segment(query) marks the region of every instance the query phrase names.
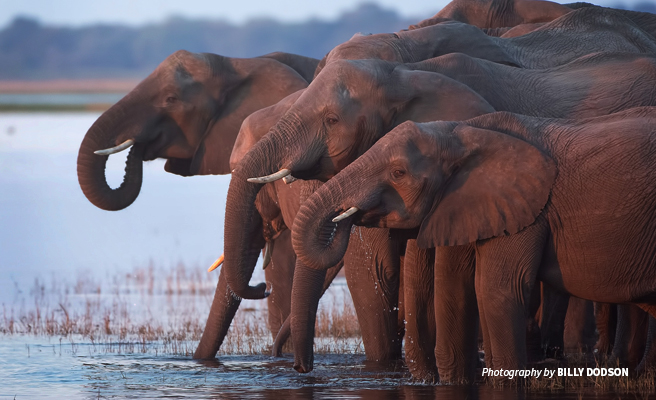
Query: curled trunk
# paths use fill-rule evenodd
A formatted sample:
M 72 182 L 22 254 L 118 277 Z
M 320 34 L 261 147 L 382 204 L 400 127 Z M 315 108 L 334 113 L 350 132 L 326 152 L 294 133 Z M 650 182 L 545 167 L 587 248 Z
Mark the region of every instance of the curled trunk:
M 303 204 L 296 217 L 292 231 L 292 243 L 295 251 L 306 267 L 316 269 L 326 269 L 336 264 L 343 258 L 348 246 L 353 216 L 348 217 L 337 223 L 332 222 L 333 218 L 340 214 L 342 210 L 335 210 L 336 205 L 340 203 L 333 191 L 329 189 L 324 185 Z
M 95 155 L 93 151 L 110 148 L 116 146 L 116 140 L 118 132 L 113 130 L 115 126 L 120 125 L 122 116 L 121 106 L 117 104 L 104 114 L 94 123 L 85 136 L 79 150 L 77 162 L 77 169 L 79 184 L 84 194 L 91 203 L 102 209 L 110 211 L 120 210 L 127 207 L 135 201 L 139 194 L 142 182 L 142 173 L 143 145 L 138 143 L 131 148 L 127 159 L 124 180 L 118 188 L 113 189 L 108 185 L 105 175 L 105 169 L 108 156 Z

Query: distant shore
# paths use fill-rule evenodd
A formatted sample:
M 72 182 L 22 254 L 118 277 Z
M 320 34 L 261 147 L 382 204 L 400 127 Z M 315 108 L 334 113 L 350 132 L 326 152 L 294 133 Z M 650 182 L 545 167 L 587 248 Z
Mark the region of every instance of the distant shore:
M 60 79 L 39 81 L 31 80 L 0 80 L 0 112 L 54 112 L 77 111 L 88 111 L 93 112 L 106 111 L 113 103 L 105 101 L 97 101 L 98 98 L 93 99 L 88 95 L 109 94 L 124 94 L 129 92 L 140 82 L 135 79 L 101 79 L 67 80 Z M 44 97 L 39 95 L 84 95 L 73 102 L 43 101 Z M 22 101 L 16 101 L 13 97 L 22 97 Z M 26 95 L 29 100 L 25 100 Z
M 58 80 L 0 80 L 0 94 L 21 94 L 44 93 L 126 93 L 132 90 L 138 84 L 139 80 L 133 79 L 99 79 L 67 80 L 62 79 Z

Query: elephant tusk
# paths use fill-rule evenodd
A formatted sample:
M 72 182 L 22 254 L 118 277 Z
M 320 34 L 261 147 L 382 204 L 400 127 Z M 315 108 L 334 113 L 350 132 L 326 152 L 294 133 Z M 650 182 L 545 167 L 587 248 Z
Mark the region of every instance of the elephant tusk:
M 291 175 L 288 175 L 284 177 L 283 180 L 285 184 L 289 184 L 297 180 L 297 178 L 296 178 Z
M 272 258 L 273 244 L 272 242 L 267 241 L 265 247 L 263 259 L 263 270 L 267 268 L 271 262 Z
M 135 142 L 133 139 L 129 139 L 117 146 L 110 148 L 102 150 L 95 151 L 94 154 L 104 156 L 106 156 L 120 152 L 132 146 Z
M 347 218 L 356 213 L 356 212 L 360 210 L 356 207 L 352 207 L 347 210 L 331 220 L 336 223 Z
M 224 254 L 223 254 L 208 268 L 208 272 L 210 272 L 214 270 L 220 266 L 224 261 Z
M 273 182 L 280 179 L 285 177 L 291 174 L 291 170 L 287 169 L 281 169 L 281 170 L 273 174 L 261 177 L 252 178 L 248 178 L 247 181 L 251 183 L 263 183 L 261 184 Z

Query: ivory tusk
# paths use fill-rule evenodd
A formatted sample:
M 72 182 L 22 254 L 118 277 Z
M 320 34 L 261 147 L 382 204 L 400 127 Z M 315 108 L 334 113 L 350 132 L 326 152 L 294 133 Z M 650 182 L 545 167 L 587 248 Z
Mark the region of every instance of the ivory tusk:
M 295 178 L 291 175 L 288 175 L 284 177 L 283 180 L 285 184 L 289 184 L 297 180 L 297 178 Z
M 263 183 L 261 184 L 273 182 L 280 179 L 285 177 L 291 174 L 291 170 L 287 169 L 281 169 L 281 170 L 273 174 L 267 176 L 252 178 L 248 178 L 247 181 L 253 183 Z
M 117 146 L 110 148 L 102 150 L 95 151 L 94 154 L 104 156 L 114 154 L 122 151 L 132 146 L 135 142 L 133 139 L 129 139 Z
M 360 210 L 356 207 L 352 207 L 347 210 L 331 220 L 336 223 L 347 218 L 356 213 L 356 212 Z
M 271 262 L 272 256 L 273 247 L 273 243 L 268 241 L 267 240 L 265 247 L 263 259 L 263 270 L 266 269 Z
M 220 266 L 224 261 L 224 254 L 223 254 L 208 268 L 208 272 L 210 272 L 214 270 Z

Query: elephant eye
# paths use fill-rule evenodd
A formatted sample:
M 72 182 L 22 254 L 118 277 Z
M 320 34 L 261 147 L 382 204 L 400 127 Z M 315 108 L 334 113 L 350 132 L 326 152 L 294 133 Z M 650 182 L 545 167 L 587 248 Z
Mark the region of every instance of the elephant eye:
M 401 169 L 396 169 L 392 172 L 392 176 L 396 179 L 399 179 L 406 175 L 406 173 L 407 172 Z
M 170 96 L 166 98 L 166 103 L 167 105 L 174 104 L 177 100 L 177 98 L 173 96 Z
M 330 125 L 333 125 L 339 122 L 338 118 L 334 116 L 328 116 L 326 119 L 326 123 Z

